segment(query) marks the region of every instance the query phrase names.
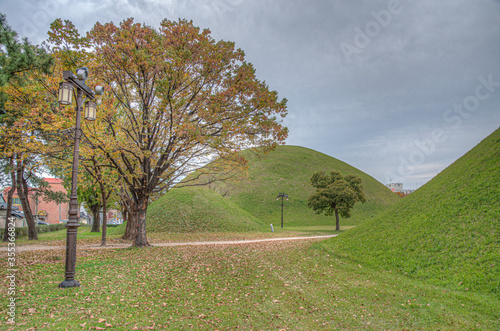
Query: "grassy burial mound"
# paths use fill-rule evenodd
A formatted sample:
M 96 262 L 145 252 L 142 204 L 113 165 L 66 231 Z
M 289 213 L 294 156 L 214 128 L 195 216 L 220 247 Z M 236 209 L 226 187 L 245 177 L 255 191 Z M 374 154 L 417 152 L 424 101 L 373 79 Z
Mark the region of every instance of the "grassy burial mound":
M 334 241 L 328 241 L 328 248 L 336 253 L 386 269 L 396 270 L 416 278 L 429 279 L 438 284 L 460 289 L 465 289 L 500 295 L 500 128 L 474 148 L 421 188 L 388 210 L 385 214 L 346 233 Z
M 184 187 L 186 188 L 174 189 L 157 200 L 148 207 L 147 222 L 148 231 L 155 232 L 177 232 L 181 233 L 188 232 L 221 231 L 243 231 L 256 230 L 259 225 L 259 221 L 254 217 L 243 210 L 230 201 L 205 187 Z
M 313 173 L 317 171 L 329 172 L 337 169 L 344 175 L 352 174 L 361 178 L 367 200 L 365 204 L 358 204 L 354 207 L 350 221 L 341 218 L 341 225 L 350 224 L 372 218 L 387 207 L 400 199 L 383 185 L 367 174 L 337 159 L 310 149 L 294 146 L 278 146 L 274 151 L 259 157 L 250 150 L 244 151 L 243 154 L 248 161 L 247 177 L 236 182 L 218 182 L 210 184 L 210 188 L 252 215 L 268 226 L 271 222 L 276 228 L 281 221 L 281 199 L 277 201 L 276 196 L 280 193 L 288 193 L 289 200 L 284 202 L 284 224 L 288 226 L 335 225 L 334 217 L 315 214 L 307 205 L 308 198 L 315 190 L 311 185 L 310 179 Z

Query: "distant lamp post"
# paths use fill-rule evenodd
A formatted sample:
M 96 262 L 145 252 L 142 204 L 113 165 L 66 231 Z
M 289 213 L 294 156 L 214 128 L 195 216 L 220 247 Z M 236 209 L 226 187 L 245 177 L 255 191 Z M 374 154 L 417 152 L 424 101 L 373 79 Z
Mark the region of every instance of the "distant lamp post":
M 284 193 L 279 193 L 277 196 L 276 200 L 280 200 L 278 199 L 281 198 L 281 227 L 283 230 L 283 208 L 284 204 L 283 203 L 285 197 L 288 202 L 288 195 Z
M 75 280 L 76 260 L 77 230 L 79 226 L 78 217 L 77 182 L 79 151 L 79 145 L 81 134 L 81 116 L 83 100 L 83 94 L 89 100 L 85 102 L 85 118 L 89 120 L 95 120 L 96 108 L 95 95 L 103 95 L 103 87 L 97 86 L 95 92 L 84 83 L 88 76 L 88 69 L 84 67 L 77 70 L 77 76 L 70 71 L 63 71 L 63 77 L 64 81 L 59 86 L 58 101 L 60 105 L 70 105 L 72 102 L 73 89 L 76 89 L 76 118 L 72 175 L 72 181 L 68 217 L 68 221 L 66 225 L 67 230 L 66 253 L 65 280 L 58 286 L 62 288 L 81 286 L 79 282 Z

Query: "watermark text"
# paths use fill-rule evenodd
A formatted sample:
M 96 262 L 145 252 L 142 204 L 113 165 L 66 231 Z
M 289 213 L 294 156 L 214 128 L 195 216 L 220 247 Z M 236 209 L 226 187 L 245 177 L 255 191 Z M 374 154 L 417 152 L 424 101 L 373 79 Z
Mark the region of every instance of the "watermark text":
M 7 293 L 9 297 L 7 305 L 7 323 L 11 324 L 15 324 L 16 314 L 16 271 L 17 273 L 16 264 L 16 256 L 15 217 L 9 217 L 6 225 L 8 228 L 8 236 L 7 234 L 8 241 L 8 245 L 7 274 L 6 278 L 8 279 L 7 286 Z

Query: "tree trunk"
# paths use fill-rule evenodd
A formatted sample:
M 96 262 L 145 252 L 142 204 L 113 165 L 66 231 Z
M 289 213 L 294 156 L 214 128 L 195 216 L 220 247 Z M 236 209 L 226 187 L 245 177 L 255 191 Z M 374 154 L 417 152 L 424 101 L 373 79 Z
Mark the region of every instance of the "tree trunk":
M 106 246 L 107 225 L 107 200 L 105 194 L 101 194 L 103 195 L 102 199 L 103 209 L 103 216 L 102 235 L 101 246 Z M 103 193 L 102 187 L 101 190 Z
M 122 198 L 122 204 L 127 213 L 127 222 L 125 232 L 122 238 L 127 240 L 136 238 L 135 237 L 136 231 L 136 219 L 135 210 L 131 207 L 133 207 L 133 203 L 132 200 L 122 195 L 121 200 Z M 125 218 L 124 216 L 124 220 L 125 222 Z
M 36 225 L 29 205 L 28 194 L 28 187 L 26 181 L 23 176 L 24 168 L 23 162 L 18 158 L 17 163 L 17 190 L 22 206 L 24 215 L 28 225 L 28 240 L 38 240 L 36 229 Z
M 128 213 L 126 209 L 122 208 L 121 212 L 122 214 L 122 222 L 125 222 L 128 218 Z
M 336 231 L 340 231 L 339 218 L 339 214 L 337 209 L 335 209 L 336 223 Z
M 93 220 L 93 222 L 91 232 L 100 232 L 100 219 L 99 215 L 100 209 L 100 204 L 89 205 L 92 214 Z
M 146 230 L 146 226 L 147 206 L 148 198 L 141 198 L 137 203 L 134 207 L 135 207 L 136 225 L 136 231 L 133 246 L 138 247 L 143 247 L 152 246 L 147 242 Z
M 102 198 L 103 216 L 102 235 L 101 246 L 106 246 L 107 223 L 107 197 L 105 192 L 105 188 L 103 183 L 102 180 L 99 180 L 99 183 L 101 191 Z
M 134 239 L 136 234 L 137 225 L 136 216 L 134 212 L 127 212 L 127 222 L 126 226 L 125 233 L 122 237 L 122 239 Z
M 7 208 L 6 212 L 5 225 L 3 239 L 4 242 L 7 242 L 9 240 L 8 235 L 9 237 L 8 225 L 10 216 L 11 218 L 12 208 L 12 200 L 14 192 L 16 185 L 16 170 L 14 167 L 14 157 L 10 157 L 10 163 L 11 183 L 11 187 L 7 195 Z M 13 223 L 15 228 L 15 220 Z

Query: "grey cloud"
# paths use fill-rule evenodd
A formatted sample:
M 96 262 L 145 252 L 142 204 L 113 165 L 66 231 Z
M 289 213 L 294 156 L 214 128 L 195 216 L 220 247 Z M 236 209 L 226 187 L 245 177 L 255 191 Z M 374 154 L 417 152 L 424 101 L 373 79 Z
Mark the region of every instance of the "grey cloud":
M 410 175 L 399 178 L 408 186 L 414 187 L 416 182 L 424 182 L 463 154 L 500 125 L 500 86 L 465 117 L 452 112 L 462 122 L 446 122 L 443 117 L 449 109 L 475 93 L 479 76 L 486 77 L 491 74 L 494 81 L 500 81 L 500 1 L 434 0 L 411 1 L 401 0 L 386 23 L 380 23 L 375 16 L 384 15 L 397 0 L 384 1 L 270 0 L 172 0 L 168 1 L 130 0 L 118 3 L 109 0 L 80 2 L 70 5 L 64 0 L 30 2 L 22 0 L 2 3 L 2 8 L 14 28 L 37 43 L 45 38 L 50 22 L 59 17 L 73 21 L 82 33 L 89 30 L 96 21 L 117 23 L 125 18 L 134 17 L 136 21 L 157 27 L 163 18 L 175 20 L 180 17 L 194 20 L 195 25 L 210 29 L 215 38 L 233 41 L 247 53 L 247 60 L 254 64 L 258 77 L 289 100 L 289 117 L 284 121 L 291 131 L 288 143 L 313 148 L 354 165 L 385 183 L 387 173 L 397 173 L 402 158 L 408 159 L 415 151 L 415 141 L 426 141 L 436 129 L 444 129 L 448 136 Z M 366 33 L 366 27 L 372 28 L 368 42 L 347 60 L 342 44 L 356 45 L 357 30 Z

